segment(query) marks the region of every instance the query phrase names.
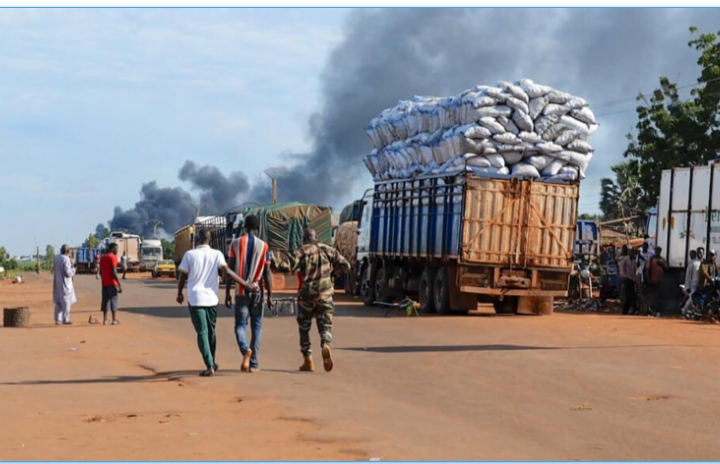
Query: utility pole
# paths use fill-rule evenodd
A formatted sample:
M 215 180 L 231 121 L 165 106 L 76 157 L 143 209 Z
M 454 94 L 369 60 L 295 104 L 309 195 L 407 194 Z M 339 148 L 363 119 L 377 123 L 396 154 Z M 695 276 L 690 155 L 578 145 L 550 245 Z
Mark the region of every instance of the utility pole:
M 265 170 L 267 171 L 262 171 L 271 179 L 272 183 L 272 204 L 275 205 L 277 204 L 277 176 L 274 176 L 270 174 L 270 170 Z
M 153 239 L 157 239 L 157 228 L 159 225 L 163 225 L 162 221 L 158 220 L 153 220 L 149 221 L 145 224 L 151 224 L 153 227 Z

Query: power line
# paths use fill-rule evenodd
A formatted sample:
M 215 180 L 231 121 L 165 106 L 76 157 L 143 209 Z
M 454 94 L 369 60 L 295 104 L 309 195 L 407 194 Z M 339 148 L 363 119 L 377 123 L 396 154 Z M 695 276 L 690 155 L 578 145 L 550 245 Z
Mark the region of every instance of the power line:
M 594 104 L 587 105 L 591 108 L 595 108 L 595 109 L 612 106 L 623 103 L 637 100 L 637 96 L 635 97 L 631 97 L 603 102 Z M 713 78 L 706 81 L 697 82 L 692 84 L 688 84 L 681 86 L 677 86 L 676 89 L 679 90 L 699 86 L 705 84 L 714 82 L 720 80 L 720 76 L 716 78 Z

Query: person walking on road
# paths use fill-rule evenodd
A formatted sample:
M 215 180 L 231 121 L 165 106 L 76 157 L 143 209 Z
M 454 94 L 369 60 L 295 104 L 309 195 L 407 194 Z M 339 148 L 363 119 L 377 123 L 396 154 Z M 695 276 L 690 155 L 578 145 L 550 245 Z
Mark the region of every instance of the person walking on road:
M 202 376 L 213 376 L 218 369 L 215 358 L 216 342 L 216 335 L 215 331 L 218 303 L 219 277 L 218 272 L 222 271 L 234 281 L 243 286 L 246 292 L 257 291 L 258 287 L 245 281 L 229 269 L 222 253 L 210 247 L 211 234 L 207 229 L 202 229 L 196 234 L 200 245 L 185 253 L 178 268 L 179 273 L 178 292 L 176 300 L 181 305 L 184 301 L 183 290 L 186 280 L 188 284 L 188 300 L 190 316 L 197 335 L 197 343 L 207 369 L 199 374 Z
M 100 270 L 101 252 L 99 251 L 95 253 L 94 260 L 94 268 L 96 280 L 100 278 Z
M 300 271 L 303 283 L 298 295 L 298 315 L 297 320 L 299 328 L 300 345 L 304 360 L 299 370 L 310 372 L 314 371 L 314 365 L 309 334 L 313 317 L 315 317 L 321 342 L 324 371 L 330 372 L 334 366 L 331 347 L 332 341 L 332 317 L 334 310 L 333 296 L 334 292 L 334 284 L 332 280 L 333 272 L 346 272 L 350 270 L 350 266 L 346 259 L 335 249 L 329 246 L 318 242 L 316 231 L 309 228 L 304 231 L 304 245 L 291 256 L 289 263 L 281 263 L 278 268 L 292 272 Z
M 122 278 L 124 280 L 126 280 L 126 275 L 128 267 L 128 259 L 127 254 L 125 251 L 121 259 L 122 271 L 123 271 Z
M 112 324 L 115 325 L 121 323 L 117 317 L 119 294 L 122 293 L 122 289 L 117 272 L 118 259 L 117 258 L 118 246 L 115 242 L 109 245 L 107 253 L 100 259 L 100 271 L 102 290 L 101 310 L 103 314 L 103 325 L 109 324 L 108 315 L 109 310 L 112 314 Z
M 635 264 L 629 255 L 628 245 L 623 245 L 621 250 L 620 257 L 618 261 L 618 271 L 620 279 L 620 297 L 623 307 L 622 314 L 627 315 L 634 311 L 635 305 L 635 285 L 636 271 Z
M 687 266 L 684 284 L 689 296 L 682 309 L 682 315 L 687 317 L 698 289 L 700 273 L 700 269 L 702 262 L 697 256 L 697 252 L 695 250 L 691 250 L 689 254 L 690 259 Z
M 74 289 L 73 278 L 75 274 L 75 269 L 70 259 L 67 255 L 69 249 L 68 245 L 61 245 L 60 254 L 56 256 L 53 265 L 53 301 L 55 305 L 54 316 L 56 325 L 63 324 L 67 325 L 72 324 L 70 317 L 71 305 L 77 302 L 76 295 Z
M 662 249 L 656 246 L 654 255 L 648 259 L 647 264 L 648 285 L 650 290 L 652 305 L 650 309 L 651 313 L 659 318 L 664 312 L 665 303 L 664 298 L 666 292 L 663 287 L 663 283 L 668 267 L 666 261 L 661 255 Z
M 272 309 L 272 276 L 270 268 L 271 254 L 267 244 L 255 235 L 259 228 L 259 222 L 256 216 L 250 215 L 244 220 L 245 235 L 233 241 L 230 247 L 229 258 L 229 267 L 239 276 L 253 285 L 258 285 L 262 279 L 263 285 L 258 287 L 258 291 L 248 291 L 241 285 L 237 285 L 234 309 L 235 313 L 235 327 L 236 339 L 243 358 L 241 372 L 259 372 L 258 354 L 262 336 L 264 289 L 267 293 L 268 308 Z M 226 307 L 230 308 L 232 300 L 231 291 L 233 286 L 231 280 L 226 277 L 226 292 L 225 301 Z M 251 338 L 249 344 L 247 334 L 248 319 L 250 323 Z

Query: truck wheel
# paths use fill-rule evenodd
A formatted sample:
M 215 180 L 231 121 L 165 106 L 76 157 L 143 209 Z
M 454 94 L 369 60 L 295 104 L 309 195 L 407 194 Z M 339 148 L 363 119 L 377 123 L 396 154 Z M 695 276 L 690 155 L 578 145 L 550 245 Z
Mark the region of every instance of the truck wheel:
M 494 301 L 493 304 L 496 314 L 513 314 L 517 313 L 518 301 L 518 297 L 506 297 L 501 301 Z
M 433 291 L 435 309 L 438 314 L 447 315 L 452 313 L 449 300 L 449 288 L 447 272 L 446 268 L 442 267 L 437 271 L 434 283 L 434 293 Z
M 387 293 L 387 286 L 385 280 L 385 270 L 386 269 L 382 268 L 377 271 L 374 282 L 374 292 L 376 301 L 381 302 L 387 302 L 389 299 Z
M 362 270 L 361 274 L 360 293 L 363 299 L 364 305 L 369 307 L 374 306 L 375 298 L 374 286 L 370 280 L 369 267 L 365 266 Z
M 421 313 L 431 313 L 435 311 L 434 295 L 435 277 L 436 272 L 434 268 L 428 266 L 424 270 L 421 276 L 419 287 L 419 300 Z

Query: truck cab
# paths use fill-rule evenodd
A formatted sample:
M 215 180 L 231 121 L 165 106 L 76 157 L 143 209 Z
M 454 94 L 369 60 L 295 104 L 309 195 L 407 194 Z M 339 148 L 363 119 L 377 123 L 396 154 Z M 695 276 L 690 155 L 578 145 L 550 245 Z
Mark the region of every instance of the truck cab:
M 157 263 L 163 260 L 162 242 L 159 240 L 150 239 L 146 240 L 143 240 L 140 246 L 141 264 L 141 271 L 152 271 Z
M 356 276 L 361 277 L 364 272 L 369 272 L 369 261 L 371 234 L 371 226 L 373 210 L 373 203 L 374 189 L 367 189 L 361 200 L 354 201 L 353 216 L 357 218 L 358 222 L 358 233 L 356 263 L 357 263 Z

